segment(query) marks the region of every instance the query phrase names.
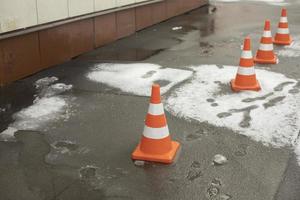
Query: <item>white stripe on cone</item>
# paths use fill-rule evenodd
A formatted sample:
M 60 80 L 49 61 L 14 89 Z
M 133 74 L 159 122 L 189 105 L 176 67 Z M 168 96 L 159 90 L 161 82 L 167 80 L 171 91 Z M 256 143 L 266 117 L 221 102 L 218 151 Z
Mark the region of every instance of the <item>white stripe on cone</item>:
M 264 31 L 263 33 L 263 37 L 268 38 L 272 37 L 271 31 Z
M 169 136 L 169 131 L 168 126 L 167 126 L 160 128 L 152 128 L 145 125 L 143 133 L 144 137 L 152 139 L 161 139 L 165 138 Z
M 265 44 L 261 43 L 259 49 L 259 50 L 266 51 L 273 51 L 273 44 Z
M 287 28 L 278 28 L 277 33 L 280 34 L 289 34 L 289 29 Z
M 245 51 L 242 51 L 241 58 L 248 59 L 252 59 L 253 58 L 252 53 L 252 51 L 247 50 L 243 50 Z
M 237 74 L 238 73 L 239 75 L 243 75 L 247 76 L 250 75 L 254 75 L 255 74 L 255 70 L 254 67 L 240 67 L 239 66 Z
M 283 23 L 287 23 L 288 21 L 287 17 L 280 17 L 280 22 Z
M 163 105 L 162 103 L 158 104 L 154 104 L 150 103 L 148 111 L 148 114 L 155 115 L 160 115 L 164 114 L 164 110 Z

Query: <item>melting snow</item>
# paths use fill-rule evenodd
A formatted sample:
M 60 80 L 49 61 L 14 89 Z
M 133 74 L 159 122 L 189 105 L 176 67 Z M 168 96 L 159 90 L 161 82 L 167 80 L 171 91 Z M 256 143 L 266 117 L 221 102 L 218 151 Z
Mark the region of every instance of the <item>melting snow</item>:
M 14 133 L 19 130 L 36 130 L 42 127 L 48 122 L 57 120 L 62 119 L 67 117 L 66 113 L 68 106 L 68 99 L 58 95 L 62 93 L 71 89 L 73 85 L 68 85 L 61 83 L 50 85 L 59 79 L 55 77 L 47 77 L 36 81 L 35 85 L 39 92 L 39 93 L 31 106 L 27 107 L 16 113 L 13 116 L 15 120 L 6 130 L 0 133 L 0 137 L 5 140 L 14 139 Z
M 300 46 L 299 37 L 295 37 L 294 40 L 294 41 L 291 45 L 283 47 L 283 49 L 278 51 L 278 53 L 276 53 L 280 56 L 287 57 L 300 57 Z
M 184 27 L 181 26 L 177 26 L 179 27 L 173 27 L 172 30 L 177 31 L 175 30 L 180 30 Z
M 230 66 L 226 66 L 219 68 L 215 65 L 202 65 L 204 66 L 194 67 L 196 74 L 192 81 L 175 90 L 166 101 L 166 107 L 172 114 L 189 119 L 194 119 L 202 122 L 206 121 L 217 126 L 225 126 L 250 137 L 265 144 L 271 144 L 277 147 L 288 145 L 293 145 L 297 138 L 300 125 L 299 107 L 300 109 L 300 94 L 292 92 L 295 89 L 297 81 L 288 78 L 281 74 L 263 70 L 256 70 L 257 76 L 262 86 L 263 90 L 259 92 L 252 92 L 252 91 L 236 93 L 231 92 L 229 82 L 236 75 L 237 67 Z
M 192 76 L 192 71 L 183 70 L 177 69 L 165 68 L 161 68 L 161 66 L 153 64 L 140 63 L 138 64 L 101 64 L 95 67 L 87 76 L 90 80 L 106 84 L 112 87 L 118 88 L 125 92 L 132 93 L 137 95 L 146 96 L 150 96 L 151 85 L 155 82 L 161 82 L 166 84 L 161 85 L 161 93 L 164 94 L 171 88 L 175 85 L 187 79 Z
M 35 85 L 37 89 L 40 88 L 47 86 L 59 80 L 57 79 L 59 78 L 52 76 L 54 77 L 47 77 L 40 79 L 35 82 Z

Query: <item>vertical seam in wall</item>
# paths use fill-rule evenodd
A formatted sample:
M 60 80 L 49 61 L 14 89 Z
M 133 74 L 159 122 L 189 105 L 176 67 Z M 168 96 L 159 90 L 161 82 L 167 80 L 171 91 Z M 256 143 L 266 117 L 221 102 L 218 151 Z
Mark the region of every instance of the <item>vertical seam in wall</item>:
M 96 28 L 95 27 L 96 17 L 93 17 L 93 49 L 97 48 L 96 47 L 96 33 L 95 32 Z M 95 8 L 96 0 L 93 0 L 93 12 L 96 12 L 96 6 Z
M 40 31 L 37 32 L 38 41 L 38 45 L 39 59 L 40 66 L 44 67 L 42 66 L 43 64 L 42 59 L 41 44 L 40 35 Z
M 40 31 L 37 32 L 38 46 L 39 60 L 39 64 L 41 68 L 42 65 L 42 57 L 41 48 L 40 35 Z M 37 24 L 39 24 L 39 20 L 38 7 L 38 0 L 35 0 L 36 4 L 36 10 L 37 20 Z

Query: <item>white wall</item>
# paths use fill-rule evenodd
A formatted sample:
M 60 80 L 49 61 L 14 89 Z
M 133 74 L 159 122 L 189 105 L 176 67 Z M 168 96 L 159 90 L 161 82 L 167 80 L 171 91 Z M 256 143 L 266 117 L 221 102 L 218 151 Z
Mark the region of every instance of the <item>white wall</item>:
M 100 11 L 128 5 L 145 1 L 154 1 L 152 0 L 0 0 L 0 33 L 2 33 L 19 29 L 64 19 L 71 17 L 77 16 Z
M 0 0 L 0 33 L 14 30 L 20 28 L 37 25 L 37 21 L 36 4 L 36 0 Z

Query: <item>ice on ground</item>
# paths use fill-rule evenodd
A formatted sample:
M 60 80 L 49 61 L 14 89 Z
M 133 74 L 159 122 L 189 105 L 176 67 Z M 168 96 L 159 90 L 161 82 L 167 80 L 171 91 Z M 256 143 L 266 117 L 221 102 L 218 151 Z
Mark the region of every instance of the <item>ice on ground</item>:
M 131 93 L 142 96 L 150 96 L 151 89 L 151 85 L 156 82 L 161 83 L 161 94 L 165 93 L 171 88 L 175 85 L 187 79 L 192 76 L 192 71 L 168 68 L 163 68 L 159 65 L 142 63 L 138 63 L 136 64 L 100 64 L 93 68 L 92 72 L 88 73 L 87 76 L 90 80 L 106 84 L 112 87 L 120 89 L 125 92 Z
M 58 95 L 73 88 L 72 85 L 67 85 L 62 83 L 52 84 L 58 80 L 56 77 L 47 77 L 36 81 L 35 86 L 39 90 L 39 94 L 36 95 L 36 99 L 34 100 L 32 105 L 28 107 L 21 110 L 13 115 L 15 121 L 9 125 L 7 129 L 0 134 L 0 138 L 3 140 L 7 140 L 14 139 L 14 133 L 19 130 L 38 130 L 43 127 L 49 122 L 51 122 L 68 118 L 69 114 L 68 111 L 69 105 L 69 101 L 68 97 Z
M 58 83 L 54 84 L 49 86 L 50 87 L 43 88 L 40 92 L 38 96 L 47 97 L 55 96 L 65 92 L 72 89 L 74 87 L 71 85 L 67 85 L 63 83 Z
M 16 120 L 13 126 L 20 130 L 28 129 L 31 130 L 35 129 L 39 127 L 41 123 L 49 121 L 57 118 L 58 116 L 57 115 L 64 113 L 64 109 L 67 105 L 67 103 L 63 98 L 59 97 L 46 97 L 38 100 L 31 106 L 27 108 L 23 109 L 14 115 L 14 117 Z
M 226 157 L 220 154 L 218 154 L 214 156 L 214 160 L 213 161 L 215 165 L 221 165 L 226 164 L 228 160 L 227 159 Z
M 300 94 L 288 92 L 296 87 L 297 81 L 286 77 L 282 74 L 257 69 L 256 73 L 262 87 L 262 91 L 258 92 L 249 91 L 237 93 L 231 91 L 229 83 L 231 79 L 235 77 L 237 71 L 237 67 L 231 66 L 223 66 L 223 68 L 219 68 L 215 65 L 204 65 L 192 68 L 196 72 L 195 76 L 190 82 L 175 90 L 166 100 L 166 109 L 175 115 L 188 119 L 194 119 L 203 122 L 207 122 L 222 127 L 227 127 L 239 133 L 250 137 L 255 140 L 278 147 L 289 145 L 294 145 L 299 131 L 299 122 L 300 118 L 299 114 L 300 106 Z
M 173 31 L 180 30 L 184 27 L 180 26 L 177 26 L 179 27 L 173 27 L 172 29 Z
M 285 57 L 300 57 L 300 37 L 295 37 L 293 43 L 291 45 L 283 47 L 284 48 L 280 50 L 276 53 L 280 56 Z
M 37 89 L 45 87 L 59 80 L 57 79 L 59 78 L 52 76 L 54 77 L 47 77 L 40 79 L 35 82 L 35 86 Z

